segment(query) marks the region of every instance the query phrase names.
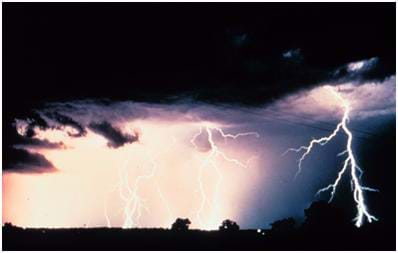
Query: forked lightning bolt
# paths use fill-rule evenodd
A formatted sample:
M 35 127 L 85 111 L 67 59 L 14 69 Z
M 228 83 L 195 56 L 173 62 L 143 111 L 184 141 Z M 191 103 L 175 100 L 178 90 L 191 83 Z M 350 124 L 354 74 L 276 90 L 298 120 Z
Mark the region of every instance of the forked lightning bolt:
M 139 220 L 142 214 L 142 210 L 148 211 L 148 208 L 144 205 L 145 200 L 139 195 L 139 186 L 143 180 L 152 178 L 155 176 L 158 169 L 158 165 L 153 155 L 146 146 L 145 150 L 145 154 L 147 159 L 151 165 L 150 170 L 147 174 L 140 175 L 134 180 L 134 184 L 131 186 L 128 179 L 129 171 L 128 163 L 129 165 L 129 159 L 126 159 L 123 165 L 119 170 L 119 181 L 115 189 L 111 189 L 109 193 L 118 189 L 120 197 L 124 202 L 124 207 L 123 211 L 124 215 L 124 221 L 122 227 L 125 228 L 131 228 L 139 225 Z M 155 184 L 156 190 L 162 202 L 165 206 L 168 216 L 169 221 L 171 221 L 171 211 L 169 206 L 162 192 L 157 180 L 155 180 Z M 107 204 L 107 195 L 105 201 L 104 212 L 108 227 L 111 227 L 110 219 L 108 215 Z M 168 148 L 166 148 L 164 152 L 167 152 L 176 142 L 174 137 L 172 143 Z
M 331 87 L 329 87 L 334 95 L 341 101 L 344 109 L 344 113 L 342 119 L 331 134 L 328 136 L 312 140 L 308 146 L 302 146 L 296 149 L 292 148 L 288 149 L 284 154 L 290 151 L 299 152 L 304 151 L 304 152 L 298 161 L 298 170 L 295 176 L 299 175 L 302 169 L 302 163 L 306 157 L 310 154 L 315 145 L 318 144 L 322 146 L 326 144 L 336 136 L 341 130 L 347 137 L 346 149 L 337 156 L 347 155 L 342 168 L 338 173 L 336 180 L 332 183 L 318 191 L 317 195 L 326 191 L 330 191 L 330 195 L 329 202 L 331 202 L 335 196 L 336 190 L 341 180 L 343 173 L 350 169 L 351 181 L 351 188 L 353 193 L 353 197 L 356 204 L 357 214 L 354 220 L 357 227 L 361 226 L 365 218 L 370 223 L 373 221 L 378 221 L 376 217 L 370 214 L 366 205 L 364 195 L 364 191 L 378 191 L 378 190 L 367 187 L 361 185 L 360 181 L 363 171 L 358 165 L 352 149 L 352 143 L 353 137 L 352 133 L 348 127 L 350 110 L 350 106 L 348 102 L 342 98 L 340 94 Z
M 147 157 L 151 164 L 151 168 L 149 174 L 140 175 L 135 179 L 133 187 L 131 188 L 128 181 L 128 172 L 129 171 L 125 170 L 125 174 L 122 179 L 124 181 L 124 185 L 128 191 L 129 195 L 127 198 L 122 195 L 122 191 L 120 191 L 122 199 L 126 200 L 125 201 L 124 218 L 125 218 L 122 228 L 130 228 L 139 225 L 138 222 L 142 214 L 142 209 L 148 210 L 144 204 L 144 200 L 138 193 L 140 181 L 151 178 L 154 176 L 157 169 L 157 165 L 151 156 L 146 152 Z
M 203 134 L 203 128 L 205 129 L 205 133 L 207 136 L 207 140 L 210 145 L 209 153 L 201 162 L 199 167 L 198 176 L 198 182 L 201 199 L 199 208 L 196 212 L 196 217 L 201 227 L 203 228 L 204 224 L 201 216 L 206 204 L 212 209 L 212 216 L 209 220 L 213 219 L 217 213 L 218 209 L 217 201 L 222 180 L 223 180 L 223 175 L 217 163 L 217 158 L 220 157 L 224 160 L 235 164 L 240 167 L 246 168 L 250 159 L 245 163 L 233 158 L 228 157 L 225 153 L 221 151 L 214 141 L 213 131 L 217 132 L 225 139 L 229 138 L 236 139 L 239 137 L 253 135 L 259 137 L 259 133 L 253 132 L 239 133 L 235 135 L 229 134 L 225 134 L 222 129 L 208 125 L 206 123 L 205 127 L 201 126 L 198 133 L 195 134 L 191 140 L 191 142 L 195 149 L 198 150 L 198 147 L 196 143 L 198 137 Z M 203 183 L 203 174 L 204 170 L 209 167 L 214 169 L 217 175 L 217 181 L 215 186 L 215 190 L 212 198 L 208 197 L 205 191 Z

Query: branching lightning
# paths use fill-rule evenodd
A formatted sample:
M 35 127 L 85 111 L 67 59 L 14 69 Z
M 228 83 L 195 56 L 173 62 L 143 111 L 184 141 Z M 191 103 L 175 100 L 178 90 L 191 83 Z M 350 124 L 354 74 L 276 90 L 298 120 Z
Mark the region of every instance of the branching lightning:
M 198 137 L 202 135 L 204 131 L 207 136 L 207 140 L 210 145 L 210 149 L 208 155 L 204 159 L 200 160 L 200 165 L 199 167 L 197 180 L 198 182 L 201 199 L 199 208 L 196 212 L 196 217 L 201 227 L 206 227 L 203 221 L 202 217 L 202 213 L 204 210 L 206 203 L 212 210 L 212 216 L 209 220 L 214 219 L 218 211 L 218 207 L 217 203 L 219 198 L 219 193 L 221 185 L 223 179 L 223 175 L 220 168 L 217 164 L 217 158 L 220 157 L 225 161 L 232 163 L 240 167 L 247 168 L 250 159 L 245 163 L 233 158 L 228 157 L 216 144 L 214 140 L 213 131 L 217 131 L 224 139 L 230 138 L 235 140 L 239 137 L 254 135 L 258 138 L 259 136 L 258 132 L 253 132 L 239 133 L 235 135 L 229 134 L 225 134 L 221 128 L 216 127 L 206 124 L 205 127 L 201 126 L 198 132 L 192 137 L 191 142 L 195 149 L 198 150 L 199 149 L 196 143 Z M 203 174 L 204 170 L 209 167 L 214 169 L 217 175 L 217 181 L 215 187 L 214 193 L 212 197 L 210 197 L 206 194 L 203 183 Z
M 348 170 L 350 170 L 351 180 L 351 188 L 353 193 L 353 197 L 356 204 L 357 214 L 354 220 L 357 227 L 362 225 L 365 218 L 370 223 L 373 221 L 378 221 L 376 217 L 370 214 L 366 205 L 364 195 L 364 191 L 378 191 L 378 190 L 360 185 L 360 181 L 363 171 L 358 165 L 353 152 L 352 145 L 353 136 L 348 126 L 349 121 L 350 107 L 349 103 L 341 97 L 341 95 L 332 88 L 330 87 L 334 95 L 341 101 L 344 109 L 343 117 L 332 133 L 328 136 L 312 140 L 308 146 L 302 146 L 298 148 L 289 148 L 283 155 L 290 151 L 293 151 L 298 153 L 304 151 L 304 152 L 298 161 L 298 170 L 295 175 L 295 179 L 299 175 L 302 169 L 302 163 L 306 157 L 310 154 L 315 145 L 318 144 L 322 146 L 325 145 L 335 137 L 341 130 L 347 137 L 346 149 L 337 155 L 340 156 L 347 155 L 342 168 L 338 173 L 338 175 L 334 182 L 319 190 L 316 195 L 326 191 L 330 191 L 329 203 L 333 200 L 338 186 L 344 173 Z
M 221 128 L 207 125 L 200 127 L 199 131 L 192 137 L 191 142 L 196 150 L 200 150 L 196 142 L 198 137 L 203 134 L 207 134 L 207 140 L 210 147 L 209 152 L 204 159 L 201 159 L 197 177 L 201 199 L 199 208 L 195 214 L 199 223 L 203 228 L 202 213 L 206 204 L 210 206 L 212 214 L 209 220 L 214 219 L 218 212 L 218 204 L 220 187 L 223 179 L 223 175 L 217 163 L 217 157 L 243 168 L 247 168 L 250 159 L 245 163 L 226 155 L 217 145 L 214 139 L 214 132 L 218 133 L 224 140 L 231 139 L 235 140 L 240 137 L 251 136 L 259 137 L 259 133 L 251 132 L 239 133 L 235 135 L 231 134 L 226 134 Z M 140 196 L 139 191 L 140 185 L 145 180 L 154 179 L 155 189 L 167 213 L 170 224 L 172 220 L 171 209 L 155 177 L 159 166 L 151 151 L 146 146 L 146 159 L 151 164 L 148 173 L 137 176 L 132 185 L 129 181 L 129 162 L 130 156 L 125 160 L 123 164 L 119 169 L 119 180 L 116 186 L 107 192 L 104 201 L 104 213 L 108 228 L 111 227 L 111 221 L 109 217 L 107 204 L 108 196 L 111 192 L 118 191 L 120 197 L 124 204 L 123 212 L 124 220 L 122 228 L 131 228 L 139 225 L 139 221 L 143 211 L 150 211 L 145 204 L 145 199 Z M 205 191 L 203 182 L 203 172 L 208 167 L 213 168 L 217 176 L 217 180 L 214 191 L 211 197 Z M 176 141 L 174 137 L 173 142 L 164 152 L 171 150 Z
M 124 215 L 124 221 L 122 227 L 125 228 L 131 228 L 135 226 L 139 226 L 139 220 L 142 214 L 142 210 L 149 211 L 148 207 L 145 204 L 145 199 L 142 198 L 139 193 L 139 188 L 142 181 L 154 178 L 158 169 L 158 165 L 152 153 L 146 146 L 145 151 L 146 157 L 150 164 L 150 168 L 149 173 L 137 176 L 135 180 L 133 185 L 131 185 L 128 179 L 129 177 L 129 158 L 125 160 L 124 164 L 119 170 L 119 181 L 116 188 L 117 188 L 120 197 L 124 202 L 124 207 L 123 211 Z M 169 221 L 171 221 L 171 210 L 167 201 L 159 185 L 157 180 L 155 180 L 155 185 L 157 193 L 167 212 Z M 107 209 L 107 195 L 105 198 L 105 203 L 104 212 L 108 227 L 111 227 L 111 224 Z M 173 136 L 172 144 L 161 153 L 166 152 L 171 149 L 176 142 L 176 140 Z M 111 189 L 108 194 L 116 190 L 116 189 Z

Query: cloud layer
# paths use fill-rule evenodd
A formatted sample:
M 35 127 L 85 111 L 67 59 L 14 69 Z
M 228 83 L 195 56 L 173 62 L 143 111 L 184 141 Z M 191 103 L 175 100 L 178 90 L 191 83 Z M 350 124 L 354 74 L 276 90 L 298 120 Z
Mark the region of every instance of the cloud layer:
M 104 121 L 97 123 L 93 122 L 89 124 L 89 128 L 93 130 L 94 132 L 99 134 L 105 137 L 108 141 L 107 145 L 113 148 L 117 148 L 123 146 L 124 144 L 131 143 L 138 141 L 138 134 L 133 135 L 127 134 L 123 134 L 120 129 L 113 127 L 110 123 L 106 121 Z
M 5 163 L 3 169 L 5 171 L 21 173 L 41 173 L 56 172 L 57 170 L 53 164 L 48 160 L 46 159 L 44 155 L 37 153 L 30 152 L 24 149 L 10 148 L 5 153 Z
M 277 120 L 290 120 L 298 123 L 327 121 L 331 124 L 335 123 L 342 115 L 342 102 L 332 93 L 336 93 L 350 105 L 350 117 L 354 120 L 362 120 L 373 117 L 395 114 L 395 107 L 396 79 L 394 75 L 379 80 L 367 79 L 368 75 L 379 67 L 379 59 L 375 57 L 369 59 L 348 63 L 341 66 L 330 72 L 324 80 L 317 85 L 291 93 L 278 100 L 254 107 L 248 107 L 223 103 L 210 104 L 198 101 L 195 96 L 182 97 L 171 103 L 153 103 L 88 99 L 84 100 L 48 103 L 43 107 L 39 109 L 28 119 L 15 119 L 15 126 L 18 133 L 14 138 L 12 145 L 16 147 L 35 149 L 42 149 L 65 148 L 66 146 L 61 137 L 49 139 L 41 133 L 50 130 L 56 135 L 65 134 L 71 138 L 83 138 L 89 130 L 107 139 L 107 146 L 111 148 L 119 148 L 125 145 L 138 141 L 139 137 L 137 126 L 126 127 L 126 122 L 145 120 L 169 122 L 177 121 L 182 122 L 215 122 L 224 126 L 236 126 L 248 120 L 255 122 L 261 122 L 262 118 L 272 117 Z M 292 64 L 302 65 L 303 56 L 300 49 L 287 50 L 283 55 L 287 65 Z

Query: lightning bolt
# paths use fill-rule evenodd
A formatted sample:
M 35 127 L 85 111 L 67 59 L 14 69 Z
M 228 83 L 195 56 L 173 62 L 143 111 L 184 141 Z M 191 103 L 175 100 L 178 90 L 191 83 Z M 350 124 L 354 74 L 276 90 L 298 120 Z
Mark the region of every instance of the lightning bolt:
M 198 132 L 194 135 L 190 141 L 196 150 L 200 150 L 199 149 L 196 143 L 198 137 L 202 135 L 204 131 L 207 136 L 207 140 L 210 145 L 210 149 L 208 155 L 204 159 L 200 160 L 200 165 L 199 167 L 197 180 L 198 182 L 201 199 L 199 208 L 196 212 L 196 218 L 201 227 L 205 227 L 203 220 L 201 216 L 206 204 L 210 207 L 212 211 L 212 215 L 209 220 L 213 220 L 216 216 L 218 211 L 218 207 L 217 203 L 219 198 L 219 193 L 221 185 L 223 179 L 223 175 L 219 167 L 216 162 L 218 157 L 219 157 L 228 162 L 233 163 L 237 166 L 244 168 L 247 168 L 250 159 L 245 163 L 233 158 L 228 157 L 217 145 L 214 140 L 213 132 L 215 131 L 219 133 L 224 139 L 230 138 L 235 140 L 239 137 L 254 135 L 258 138 L 259 136 L 258 132 L 253 132 L 239 133 L 235 135 L 229 134 L 225 134 L 223 130 L 217 127 L 213 127 L 206 123 L 205 126 L 201 126 Z M 214 169 L 217 175 L 217 179 L 213 196 L 210 198 L 206 193 L 204 188 L 203 179 L 203 174 L 204 170 L 209 167 Z
M 121 194 L 121 198 L 125 200 L 124 218 L 125 218 L 122 228 L 130 228 L 134 226 L 139 226 L 138 222 L 142 214 L 142 209 L 149 210 L 144 204 L 144 199 L 140 196 L 138 192 L 139 186 L 141 181 L 154 177 L 156 171 L 158 167 L 156 163 L 147 151 L 146 155 L 151 164 L 151 168 L 148 174 L 138 176 L 135 180 L 132 189 L 129 185 L 128 180 L 128 176 L 127 171 L 122 180 L 123 180 L 130 197 L 126 198 Z
M 226 134 L 221 128 L 206 124 L 200 127 L 199 131 L 190 140 L 196 151 L 200 149 L 197 144 L 197 138 L 203 134 L 206 134 L 210 149 L 208 153 L 204 159 L 199 159 L 200 163 L 198 174 L 198 182 L 200 195 L 201 199 L 199 208 L 195 213 L 197 219 L 199 224 L 204 228 L 204 223 L 202 219 L 202 214 L 207 204 L 212 211 L 209 220 L 214 220 L 219 211 L 219 205 L 217 205 L 219 198 L 219 194 L 223 178 L 222 172 L 220 168 L 216 163 L 219 158 L 230 163 L 232 163 L 239 167 L 246 168 L 253 157 L 245 162 L 230 157 L 221 150 L 214 140 L 214 133 L 219 134 L 224 140 L 231 139 L 235 140 L 241 137 L 252 136 L 259 137 L 258 132 L 248 132 L 235 134 Z M 111 192 L 118 191 L 120 198 L 123 202 L 123 215 L 124 219 L 122 228 L 131 228 L 139 225 L 139 221 L 142 215 L 143 211 L 149 212 L 149 208 L 145 204 L 145 200 L 140 194 L 139 190 L 141 185 L 145 180 L 154 179 L 154 186 L 159 197 L 167 212 L 168 220 L 171 224 L 172 218 L 172 214 L 170 206 L 165 197 L 156 179 L 156 175 L 159 168 L 159 164 L 156 160 L 155 156 L 149 147 L 145 146 L 146 161 L 148 161 L 150 166 L 149 170 L 145 174 L 137 176 L 133 182 L 129 182 L 129 173 L 131 169 L 129 165 L 131 156 L 127 157 L 123 164 L 119 169 L 118 174 L 119 179 L 117 184 L 107 192 L 104 201 L 104 215 L 108 227 L 111 227 L 111 220 L 108 214 L 107 202 L 109 197 L 108 196 Z M 216 172 L 217 178 L 215 185 L 214 191 L 210 197 L 205 191 L 203 174 L 206 168 L 212 168 Z M 171 150 L 176 141 L 173 137 L 172 144 L 158 155 Z
M 342 118 L 332 133 L 328 136 L 317 139 L 312 139 L 308 146 L 302 146 L 298 148 L 289 148 L 283 155 L 290 151 L 293 151 L 297 153 L 304 151 L 299 160 L 298 161 L 298 170 L 295 175 L 295 179 L 301 172 L 302 168 L 302 163 L 307 156 L 311 153 L 316 144 L 323 146 L 325 145 L 335 137 L 341 130 L 347 137 L 347 141 L 345 150 L 337 155 L 340 156 L 347 155 L 342 168 L 338 173 L 338 175 L 334 182 L 325 187 L 320 189 L 316 194 L 317 197 L 323 192 L 330 191 L 329 203 L 333 200 L 338 186 L 344 173 L 348 170 L 350 170 L 351 180 L 351 189 L 353 193 L 353 198 L 356 204 L 357 214 L 354 220 L 357 227 L 361 227 L 365 218 L 370 223 L 379 219 L 369 213 L 368 208 L 365 202 L 364 191 L 378 191 L 378 190 L 361 185 L 360 181 L 363 171 L 358 165 L 352 148 L 353 135 L 348 126 L 349 121 L 350 107 L 349 103 L 341 97 L 342 96 L 331 87 L 329 87 L 334 95 L 341 101 L 344 109 L 344 113 Z
M 144 204 L 146 200 L 139 195 L 139 187 L 142 181 L 154 178 L 158 170 L 158 164 L 153 154 L 148 147 L 144 147 L 146 157 L 150 164 L 150 171 L 146 174 L 140 175 L 135 178 L 133 185 L 131 185 L 128 179 L 129 177 L 129 157 L 125 160 L 119 171 L 119 180 L 118 185 L 106 193 L 104 207 L 104 213 L 108 228 L 111 227 L 110 219 L 108 214 L 107 205 L 108 194 L 116 190 L 118 190 L 120 198 L 124 201 L 124 207 L 123 211 L 124 217 L 122 228 L 131 228 L 135 226 L 139 226 L 139 221 L 142 215 L 143 210 L 149 212 L 149 208 Z M 155 180 L 155 186 L 157 193 L 167 212 L 169 221 L 171 222 L 172 216 L 170 207 L 161 189 L 157 180 Z M 173 137 L 171 145 L 157 155 L 167 152 L 170 150 L 176 142 L 176 139 Z

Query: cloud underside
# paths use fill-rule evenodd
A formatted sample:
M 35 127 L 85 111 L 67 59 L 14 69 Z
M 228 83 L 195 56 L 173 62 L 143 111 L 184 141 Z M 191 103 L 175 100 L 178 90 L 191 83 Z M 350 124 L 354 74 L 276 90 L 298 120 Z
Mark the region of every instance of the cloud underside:
M 101 135 L 107 139 L 108 141 L 107 146 L 113 148 L 117 148 L 122 146 L 128 143 L 132 143 L 136 141 L 138 141 L 138 135 L 123 134 L 119 129 L 113 126 L 108 122 L 107 121 L 103 121 L 98 123 L 94 122 L 93 122 L 89 124 L 89 128 L 93 130 L 96 133 Z
M 41 154 L 28 151 L 24 149 L 10 148 L 4 153 L 5 159 L 4 158 L 5 163 L 3 169 L 3 171 L 34 174 L 37 173 L 41 173 L 56 172 L 57 170 L 54 165 Z
M 139 136 L 137 132 L 124 131 L 120 128 L 124 123 L 136 120 L 164 120 L 169 122 L 196 121 L 210 121 L 237 124 L 242 123 L 243 116 L 231 110 L 248 108 L 241 106 L 229 107 L 224 104 L 215 104 L 204 103 L 194 96 L 189 96 L 168 104 L 158 103 L 139 103 L 131 101 L 123 101 L 85 100 L 46 104 L 43 108 L 37 109 L 33 115 L 27 119 L 17 120 L 15 124 L 18 134 L 14 131 L 15 135 L 8 147 L 11 147 L 5 157 L 7 163 L 5 170 L 41 172 L 50 172 L 55 170 L 53 165 L 41 154 L 39 149 L 53 149 L 66 148 L 62 141 L 56 141 L 38 138 L 37 132 L 51 130 L 63 131 L 71 138 L 84 138 L 90 131 L 107 139 L 107 147 L 115 149 L 139 141 Z M 339 102 L 335 103 L 325 87 L 331 86 L 352 103 L 353 117 L 360 118 L 366 118 L 375 116 L 395 113 L 395 75 L 380 80 L 374 81 L 365 80 L 367 74 L 378 68 L 378 58 L 372 58 L 367 60 L 359 61 L 345 64 L 330 72 L 328 76 L 316 85 L 306 89 L 291 93 L 273 102 L 252 108 L 251 110 L 261 116 L 267 116 L 269 111 L 284 118 L 294 115 L 295 119 L 305 116 L 318 120 L 332 120 L 340 117 L 341 112 Z M 300 49 L 294 49 L 286 52 L 281 56 L 285 60 L 287 65 L 302 64 L 304 57 Z M 39 152 L 31 154 L 31 150 Z M 254 95 L 257 91 L 251 91 Z
M 15 138 L 16 140 L 13 146 L 16 147 L 26 148 L 30 148 L 34 149 L 36 148 L 49 149 L 60 149 L 65 148 L 64 144 L 61 142 L 52 142 L 48 140 L 45 139 L 41 140 L 34 137 L 35 136 L 30 137 L 18 135 Z

